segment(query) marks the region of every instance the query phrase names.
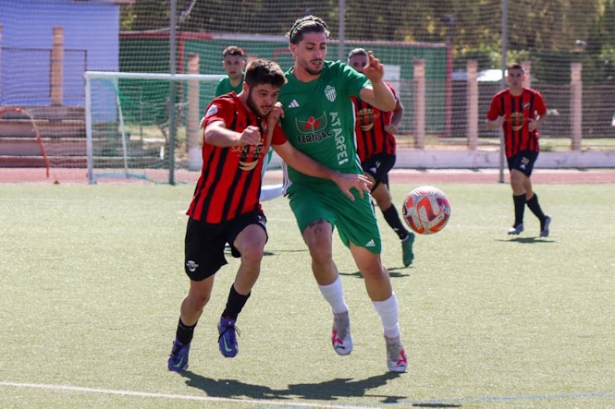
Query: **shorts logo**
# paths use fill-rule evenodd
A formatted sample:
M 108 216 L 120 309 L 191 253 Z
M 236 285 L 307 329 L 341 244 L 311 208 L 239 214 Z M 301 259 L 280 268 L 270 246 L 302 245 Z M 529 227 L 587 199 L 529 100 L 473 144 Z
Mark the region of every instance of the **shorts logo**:
M 189 260 L 186 264 L 187 269 L 192 273 L 194 273 L 199 266 L 195 261 L 191 260 Z
M 336 98 L 336 92 L 335 88 L 334 88 L 329 85 L 327 85 L 324 90 L 326 98 L 331 102 L 334 102 Z
M 366 247 L 375 247 L 375 243 L 373 239 L 372 239 L 366 243 L 365 246 Z

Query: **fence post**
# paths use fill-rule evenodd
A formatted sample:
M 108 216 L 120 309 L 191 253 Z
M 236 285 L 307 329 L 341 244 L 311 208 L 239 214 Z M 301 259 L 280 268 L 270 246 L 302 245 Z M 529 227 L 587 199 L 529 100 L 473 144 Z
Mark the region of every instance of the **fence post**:
M 530 61 L 524 61 L 520 63 L 522 67 L 525 75 L 525 78 L 522 85 L 525 87 L 531 88 L 532 84 L 531 77 L 531 69 L 532 65 Z
M 188 112 L 186 130 L 188 157 L 188 170 L 199 170 L 202 165 L 202 158 L 198 135 L 200 122 L 199 119 L 200 112 L 199 101 L 200 85 L 198 80 L 188 80 Z M 199 74 L 199 53 L 189 53 L 188 74 Z
M 467 89 L 466 93 L 467 107 L 467 128 L 468 148 L 472 150 L 476 150 L 478 145 L 478 102 L 479 96 L 477 76 L 478 76 L 478 62 L 475 60 L 469 60 L 467 63 Z
M 3 25 L 4 24 L 0 23 L 0 101 L 2 98 L 2 79 L 1 75 L 2 69 L 2 37 Z
M 425 80 L 425 60 L 421 59 L 414 59 L 414 105 L 415 127 L 415 148 L 421 149 L 425 149 L 425 117 L 426 113 L 425 104 L 425 95 L 426 91 Z
M 571 147 L 573 151 L 578 151 L 581 149 L 582 131 L 582 110 L 583 106 L 582 101 L 582 63 L 571 63 L 571 93 L 570 97 L 571 109 L 571 126 L 572 142 Z
M 51 54 L 51 106 L 61 106 L 63 103 L 63 58 L 64 46 L 63 27 L 59 26 L 53 26 L 53 44 Z

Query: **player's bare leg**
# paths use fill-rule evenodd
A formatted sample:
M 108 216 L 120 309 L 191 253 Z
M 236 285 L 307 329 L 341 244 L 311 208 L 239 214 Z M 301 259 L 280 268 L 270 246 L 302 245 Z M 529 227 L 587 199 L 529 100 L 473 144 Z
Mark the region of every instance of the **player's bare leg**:
M 405 372 L 407 367 L 407 359 L 401 338 L 398 319 L 398 306 L 396 297 L 392 290 L 389 273 L 384 267 L 381 262 L 380 254 L 373 253 L 365 248 L 350 244 L 351 252 L 359 270 L 363 276 L 367 292 L 373 304 L 376 311 L 381 319 L 386 346 L 387 364 L 388 369 L 393 372 Z
M 303 237 L 308 247 L 312 260 L 312 270 L 320 291 L 326 301 L 330 304 L 333 315 L 333 320 L 331 340 L 334 350 L 340 355 L 347 355 L 351 353 L 353 346 L 351 334 L 348 307 L 344 298 L 342 285 L 337 268 L 332 257 L 333 228 L 328 222 L 320 220 L 312 223 L 303 231 Z

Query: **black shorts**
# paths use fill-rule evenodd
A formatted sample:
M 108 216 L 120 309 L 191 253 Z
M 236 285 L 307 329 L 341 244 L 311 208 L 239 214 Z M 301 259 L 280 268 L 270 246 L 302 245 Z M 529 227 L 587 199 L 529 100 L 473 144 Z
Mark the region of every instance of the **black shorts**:
M 396 156 L 394 155 L 383 153 L 373 155 L 362 163 L 362 168 L 364 172 L 372 176 L 376 182 L 372 188 L 372 190 L 376 188 L 380 182 L 388 186 L 389 181 L 388 176 L 396 161 Z
M 262 227 L 266 231 L 266 216 L 261 212 L 252 212 L 240 216 L 230 221 L 216 224 L 206 223 L 189 218 L 185 238 L 185 272 L 192 281 L 201 281 L 215 274 L 227 261 L 225 257 L 225 244 L 229 243 L 232 256 L 236 258 L 241 256 L 239 252 L 233 245 L 235 238 L 249 225 L 256 224 Z
M 519 152 L 511 157 L 507 159 L 509 171 L 515 169 L 523 173 L 529 177 L 533 170 L 534 165 L 537 159 L 539 152 L 533 151 L 525 150 Z

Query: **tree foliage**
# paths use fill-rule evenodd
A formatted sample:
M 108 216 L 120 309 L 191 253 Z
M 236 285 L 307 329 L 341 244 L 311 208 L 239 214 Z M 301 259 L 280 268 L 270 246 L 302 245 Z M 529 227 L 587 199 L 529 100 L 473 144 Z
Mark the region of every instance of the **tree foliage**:
M 582 53 L 583 59 L 590 62 L 588 69 L 598 77 L 612 80 L 614 71 L 612 58 L 615 48 L 615 0 L 413 0 L 389 0 L 385 1 L 363 0 L 345 0 L 345 39 L 354 40 L 451 43 L 457 65 L 463 65 L 467 59 L 479 59 L 481 69 L 492 67 L 500 58 L 502 35 L 502 3 L 508 1 L 508 49 L 512 57 L 523 56 L 548 65 L 549 58 L 567 60 Z M 224 33 L 239 33 L 251 35 L 284 35 L 295 19 L 308 14 L 318 15 L 326 20 L 334 38 L 339 36 L 339 0 L 303 1 L 267 0 L 177 0 L 178 30 L 193 32 Z M 163 31 L 169 28 L 170 0 L 139 0 L 132 4 L 122 6 L 121 26 L 124 31 Z

